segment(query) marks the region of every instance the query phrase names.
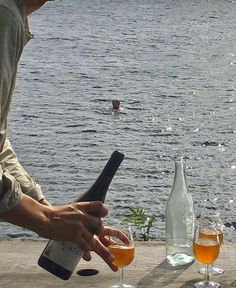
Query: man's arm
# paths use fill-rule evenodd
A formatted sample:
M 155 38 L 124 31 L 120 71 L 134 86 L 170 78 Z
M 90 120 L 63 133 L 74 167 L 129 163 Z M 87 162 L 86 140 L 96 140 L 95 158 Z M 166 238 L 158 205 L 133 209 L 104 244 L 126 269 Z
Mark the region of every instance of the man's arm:
M 104 228 L 101 220 L 107 213 L 107 208 L 100 202 L 75 203 L 59 206 L 42 205 L 42 204 L 26 194 L 22 193 L 22 188 L 24 188 L 16 175 L 15 167 L 18 165 L 14 154 L 4 154 L 3 147 L 11 144 L 6 140 L 6 121 L 11 95 L 9 91 L 13 89 L 14 83 L 13 79 L 16 67 L 21 51 L 20 46 L 21 34 L 16 20 L 12 12 L 0 5 L 0 113 L 1 111 L 0 120 L 0 219 L 4 220 L 8 222 L 31 230 L 35 232 L 39 235 L 50 239 L 74 242 L 86 252 L 93 250 L 104 259 L 112 269 L 115 269 L 112 263 L 113 258 L 106 247 L 100 242 L 89 232 L 88 228 L 95 228 L 98 234 L 102 233 Z M 9 37 L 10 35 L 15 37 Z
M 43 237 L 59 241 L 69 241 L 75 243 L 85 252 L 94 251 L 109 265 L 112 270 L 117 271 L 117 267 L 112 264 L 114 258 L 110 253 L 106 246 L 101 243 L 94 235 L 89 232 L 88 227 L 96 231 L 97 234 L 104 234 L 104 227 L 102 223 L 101 218 L 106 216 L 108 211 L 105 205 L 99 201 L 89 202 L 80 202 L 57 206 L 46 206 L 41 204 L 30 197 L 23 194 L 18 205 L 12 209 L 0 214 L 0 219 L 4 220 L 8 222 L 31 230 Z M 111 235 L 111 232 L 107 233 Z
M 40 236 L 55 240 L 76 242 L 80 247 L 83 242 L 82 240 L 80 244 L 80 237 L 89 240 L 93 237 L 86 227 L 91 227 L 100 233 L 103 229 L 101 218 L 107 214 L 107 209 L 101 202 L 89 202 L 73 203 L 57 206 L 46 206 L 41 204 L 30 197 L 23 194 L 18 205 L 12 209 L 0 214 L 1 219 L 18 226 L 29 229 L 35 232 Z M 96 212 L 96 216 L 89 215 Z
M 23 22 L 19 22 L 12 11 L 8 10 L 6 7 L 0 6 L 0 109 L 1 113 L 0 122 L 0 156 L 1 170 L 7 171 L 13 176 L 20 185 L 21 191 L 26 194 L 39 201 L 45 202 L 40 186 L 36 183 L 33 180 L 21 165 L 18 160 L 7 137 L 7 116 L 15 83 L 15 79 L 18 62 L 23 46 L 24 35 L 23 26 Z M 13 203 L 6 203 L 10 207 L 16 204 L 13 200 L 19 199 L 17 197 L 4 197 Z M 16 191 L 8 191 L 8 193 L 19 193 L 19 189 Z M 4 194 L 4 190 L 0 188 L 0 193 Z M 0 187 L 1 185 L 1 178 L 0 180 Z M 0 170 L 0 176 L 2 174 Z

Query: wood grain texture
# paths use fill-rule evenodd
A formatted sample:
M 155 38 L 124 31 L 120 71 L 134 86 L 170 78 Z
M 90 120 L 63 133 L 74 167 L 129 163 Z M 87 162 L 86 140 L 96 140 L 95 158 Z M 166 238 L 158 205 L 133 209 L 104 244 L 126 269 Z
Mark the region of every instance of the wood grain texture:
M 46 241 L 18 240 L 10 240 L 2 239 L 0 242 L 0 271 L 1 287 L 21 288 L 37 287 L 44 288 L 55 287 L 59 288 L 62 287 L 79 288 L 95 287 L 102 288 L 108 287 L 119 280 L 119 273 L 112 272 L 109 268 L 97 255 L 93 254 L 93 259 L 89 262 L 81 261 L 72 277 L 67 281 L 63 281 L 40 268 L 37 264 L 38 258 L 46 244 Z M 156 287 L 160 288 L 163 287 L 172 288 L 176 287 L 183 288 L 188 288 L 193 287 L 194 282 L 203 278 L 198 272 L 198 263 L 179 268 L 172 267 L 165 261 L 165 243 L 161 242 L 136 242 L 135 259 L 125 270 L 125 278 L 127 282 L 134 285 L 138 288 Z M 222 284 L 222 288 L 236 287 L 236 244 L 224 244 L 219 258 L 216 264 L 225 269 L 225 274 L 211 277 Z M 99 274 L 92 276 L 79 276 L 76 272 L 83 268 L 93 268 L 99 270 Z

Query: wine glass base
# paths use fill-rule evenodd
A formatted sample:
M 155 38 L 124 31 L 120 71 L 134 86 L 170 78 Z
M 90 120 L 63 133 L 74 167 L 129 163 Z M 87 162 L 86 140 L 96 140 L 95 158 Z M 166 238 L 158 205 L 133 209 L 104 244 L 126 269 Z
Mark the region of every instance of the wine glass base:
M 124 284 L 120 283 L 119 284 L 115 284 L 110 287 L 111 288 L 135 288 L 135 286 L 128 284 L 122 283 Z
M 209 269 L 209 275 L 220 275 L 224 273 L 224 269 L 218 267 L 212 266 L 210 266 Z M 206 267 L 200 267 L 198 270 L 198 271 L 200 274 L 204 274 L 205 276 L 206 272 Z
M 217 288 L 221 286 L 220 283 L 212 281 L 201 281 L 194 283 L 194 287 L 197 288 Z

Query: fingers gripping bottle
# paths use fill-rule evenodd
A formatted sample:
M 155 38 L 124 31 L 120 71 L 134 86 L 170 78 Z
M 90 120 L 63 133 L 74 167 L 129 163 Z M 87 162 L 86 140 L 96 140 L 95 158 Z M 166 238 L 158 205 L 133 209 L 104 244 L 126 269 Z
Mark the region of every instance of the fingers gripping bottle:
M 175 160 L 175 171 L 174 182 L 172 188 L 171 193 L 167 202 L 166 209 L 166 252 L 167 260 L 172 266 L 185 265 L 193 262 L 194 258 L 192 250 L 192 246 L 194 234 L 194 227 L 195 221 L 194 206 L 192 197 L 188 189 L 186 181 L 185 168 L 185 161 L 183 157 L 177 157 Z
M 38 265 L 58 277 L 64 280 L 68 280 L 72 274 L 75 268 L 78 264 L 80 260 L 83 255 L 83 251 L 75 244 L 67 241 L 61 242 L 49 240 L 46 246 L 38 260 Z M 77 202 L 94 201 L 100 201 L 104 202 L 107 191 L 112 180 L 115 174 L 124 158 L 123 154 L 117 151 L 114 151 L 111 156 L 101 173 L 92 186 L 80 197 L 76 200 Z

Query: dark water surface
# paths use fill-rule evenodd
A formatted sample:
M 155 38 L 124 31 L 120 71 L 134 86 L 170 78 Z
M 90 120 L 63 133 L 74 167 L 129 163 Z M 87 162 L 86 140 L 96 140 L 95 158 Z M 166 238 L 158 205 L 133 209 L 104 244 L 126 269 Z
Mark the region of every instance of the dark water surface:
M 66 1 L 49 2 L 30 18 L 31 29 L 35 36 L 27 46 L 20 63 L 18 79 L 9 124 L 11 140 L 20 160 L 33 177 L 41 184 L 47 198 L 54 204 L 72 201 L 82 192 L 87 189 L 98 175 L 113 150 L 118 149 L 127 156 L 113 181 L 107 196 L 110 213 L 107 223 L 111 224 L 127 215 L 129 206 L 144 207 L 148 213 L 155 213 L 157 217 L 152 234 L 157 239 L 164 239 L 164 219 L 165 207 L 173 181 L 175 155 L 182 154 L 187 158 L 187 180 L 198 212 L 205 206 L 217 209 L 228 226 L 235 221 L 236 157 L 236 2 L 219 0 L 181 1 L 154 1 L 150 0 L 124 1 Z M 1 235 L 15 237 L 38 237 L 30 232 L 2 223 Z M 123 113 L 113 114 L 110 101 L 115 98 L 121 99 Z M 226 241 L 236 241 L 236 231 L 226 227 Z

